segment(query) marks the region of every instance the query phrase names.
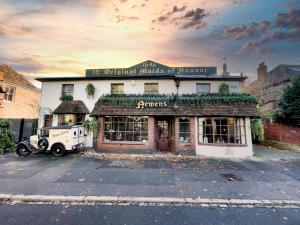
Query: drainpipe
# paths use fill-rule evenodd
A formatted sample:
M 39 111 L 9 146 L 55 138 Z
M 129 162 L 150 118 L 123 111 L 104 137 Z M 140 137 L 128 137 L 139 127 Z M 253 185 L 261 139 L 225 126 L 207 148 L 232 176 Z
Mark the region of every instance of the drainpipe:
M 177 103 L 179 96 L 179 90 L 180 84 L 180 80 L 176 79 L 175 82 L 176 89 L 176 93 L 174 101 L 174 109 L 177 109 L 178 107 Z M 179 126 L 176 125 L 176 115 L 175 117 L 175 122 L 174 124 L 175 128 L 174 126 L 175 135 L 174 133 L 175 137 L 175 144 L 176 150 L 175 148 L 175 153 L 176 155 L 179 150 L 179 141 L 177 140 L 176 133 L 177 132 L 176 127 L 179 129 Z

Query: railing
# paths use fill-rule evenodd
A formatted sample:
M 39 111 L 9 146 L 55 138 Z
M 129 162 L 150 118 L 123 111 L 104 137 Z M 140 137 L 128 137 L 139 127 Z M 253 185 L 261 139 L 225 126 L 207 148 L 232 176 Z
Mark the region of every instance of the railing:
M 265 139 L 268 140 L 278 141 L 281 142 L 293 144 L 300 144 L 300 127 L 276 123 L 265 123 L 264 126 L 264 131 Z

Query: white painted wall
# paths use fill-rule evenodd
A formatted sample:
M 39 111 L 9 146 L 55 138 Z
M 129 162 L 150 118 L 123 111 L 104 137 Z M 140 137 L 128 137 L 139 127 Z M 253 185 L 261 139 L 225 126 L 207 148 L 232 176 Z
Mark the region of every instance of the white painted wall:
M 253 156 L 252 142 L 251 133 L 250 122 L 250 118 L 245 118 L 246 138 L 246 140 L 247 146 L 236 146 L 238 147 L 232 146 L 219 146 L 213 145 L 215 146 L 206 145 L 202 145 L 198 143 L 198 137 L 197 135 L 196 146 L 196 155 L 213 157 L 228 158 L 242 158 L 246 157 Z M 195 123 L 195 130 L 198 131 L 198 118 Z
M 155 80 L 112 80 L 68 81 L 59 81 L 43 82 L 42 86 L 40 106 L 39 128 L 43 127 L 45 114 L 50 114 L 58 107 L 61 102 L 60 100 L 62 89 L 62 84 L 74 84 L 74 100 L 82 100 L 90 111 L 92 111 L 97 100 L 104 94 L 111 94 L 111 83 L 124 83 L 124 93 L 129 94 L 140 94 L 144 93 L 144 83 L 159 83 L 159 94 L 169 94 L 176 93 L 176 88 L 175 83 L 173 79 Z M 193 80 L 195 81 L 181 81 L 179 89 L 179 94 L 185 94 L 196 93 L 196 83 L 211 83 L 211 92 L 218 92 L 219 86 L 223 81 L 202 81 L 204 82 Z M 94 98 L 88 98 L 85 92 L 86 84 L 92 83 L 96 89 Z M 238 86 L 238 90 L 240 89 L 240 85 L 238 81 L 229 81 L 225 83 L 227 83 L 230 85 Z M 92 146 L 92 136 L 89 136 L 86 140 L 86 146 Z M 53 126 L 58 125 L 58 116 L 53 114 Z M 87 114 L 86 119 L 90 118 Z

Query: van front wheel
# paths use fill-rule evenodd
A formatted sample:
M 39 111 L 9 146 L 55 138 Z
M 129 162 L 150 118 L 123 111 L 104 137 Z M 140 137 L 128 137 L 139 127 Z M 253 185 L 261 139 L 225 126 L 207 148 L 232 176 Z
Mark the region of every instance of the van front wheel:
M 61 144 L 54 144 L 51 149 L 52 150 L 52 154 L 57 157 L 60 157 L 64 155 L 65 153 L 65 149 L 63 145 Z

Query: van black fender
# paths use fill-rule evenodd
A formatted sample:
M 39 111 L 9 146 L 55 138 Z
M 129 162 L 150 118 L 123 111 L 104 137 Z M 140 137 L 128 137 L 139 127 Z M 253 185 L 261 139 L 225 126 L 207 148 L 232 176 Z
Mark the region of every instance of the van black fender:
M 17 145 L 17 147 L 20 146 L 25 145 L 26 146 L 28 150 L 33 151 L 38 150 L 36 148 L 27 141 L 21 141 L 23 142 L 19 142 Z

